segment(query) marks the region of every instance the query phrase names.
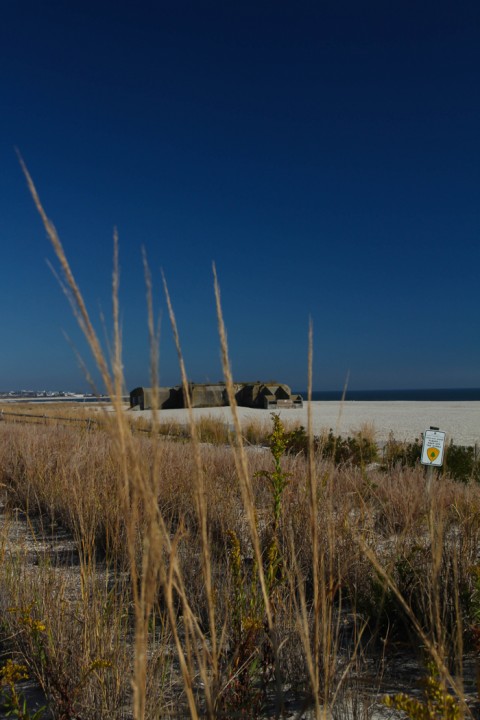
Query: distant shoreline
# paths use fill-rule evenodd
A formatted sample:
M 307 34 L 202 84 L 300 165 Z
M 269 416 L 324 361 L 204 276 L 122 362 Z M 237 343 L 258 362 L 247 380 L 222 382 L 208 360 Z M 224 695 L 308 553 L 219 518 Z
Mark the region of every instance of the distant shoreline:
M 381 390 L 347 390 L 345 396 L 346 401 L 360 401 L 364 402 L 375 401 L 424 401 L 435 402 L 458 401 L 467 402 L 476 401 L 480 401 L 480 388 L 445 388 L 441 389 L 405 389 L 397 390 L 393 389 Z M 339 390 L 335 391 L 329 391 L 317 390 L 312 392 L 312 401 L 340 401 L 343 396 L 343 391 Z M 306 399 L 307 397 L 307 391 L 295 390 Z
M 426 401 L 435 402 L 458 401 L 466 402 L 475 401 L 480 401 L 480 388 L 429 388 L 425 389 L 346 390 L 345 400 L 366 402 L 373 401 Z M 10 400 L 64 402 L 110 402 L 110 398 L 106 395 L 94 396 L 90 393 L 86 393 L 38 391 L 33 390 L 32 391 L 0 391 L 0 401 Z M 343 390 L 313 390 L 312 395 L 312 401 L 336 402 L 343 399 Z M 307 390 L 293 389 L 293 393 L 302 395 L 305 401 L 307 398 Z M 128 392 L 125 397 L 128 401 Z

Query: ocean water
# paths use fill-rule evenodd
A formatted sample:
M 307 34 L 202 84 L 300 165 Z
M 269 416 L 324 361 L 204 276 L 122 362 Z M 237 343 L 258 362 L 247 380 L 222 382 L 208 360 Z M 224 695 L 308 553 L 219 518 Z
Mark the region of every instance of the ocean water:
M 347 390 L 345 397 L 346 401 L 429 401 L 433 402 L 438 401 L 480 401 L 480 388 L 461 388 L 459 389 L 422 389 L 400 390 Z M 342 399 L 343 390 L 337 391 L 312 391 L 312 400 L 320 401 L 337 401 Z M 307 395 L 306 391 L 297 391 L 306 399 Z

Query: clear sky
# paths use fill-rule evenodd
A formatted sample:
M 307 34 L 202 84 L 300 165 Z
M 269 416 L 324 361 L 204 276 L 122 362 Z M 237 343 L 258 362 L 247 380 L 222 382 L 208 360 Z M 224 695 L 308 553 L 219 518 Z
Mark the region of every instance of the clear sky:
M 314 388 L 339 389 L 350 371 L 350 389 L 480 387 L 480 203 L 480 5 L 477 1 L 451 2 L 365 1 L 159 0 L 131 2 L 96 0 L 18 0 L 0 3 L 0 309 L 1 324 L 0 389 L 87 389 L 64 330 L 91 363 L 62 292 L 45 261 L 54 258 L 14 153 L 17 146 L 30 170 L 47 211 L 58 230 L 77 279 L 101 335 L 101 312 L 111 330 L 112 228 L 117 225 L 120 239 L 121 293 L 126 388 L 149 383 L 149 357 L 141 247 L 146 247 L 155 286 L 155 304 L 162 318 L 160 370 L 161 384 L 178 383 L 179 374 L 161 289 L 160 270 L 165 272 L 176 313 L 189 376 L 197 383 L 221 379 L 211 266 L 216 263 L 236 380 L 277 379 L 298 389 L 306 387 L 309 316 L 314 326 Z

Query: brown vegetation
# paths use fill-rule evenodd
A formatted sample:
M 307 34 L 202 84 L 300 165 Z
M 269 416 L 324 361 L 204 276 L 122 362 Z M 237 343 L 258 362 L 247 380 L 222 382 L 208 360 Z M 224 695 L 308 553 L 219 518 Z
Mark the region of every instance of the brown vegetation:
M 479 486 L 459 484 L 445 478 L 437 479 L 434 496 L 429 497 L 421 468 L 387 472 L 350 466 L 336 467 L 318 458 L 313 461 L 317 485 L 314 517 L 311 513 L 308 484 L 308 459 L 303 455 L 280 455 L 280 469 L 285 481 L 276 506 L 272 489 L 273 458 L 269 451 L 253 448 L 245 454 L 267 601 L 263 595 L 252 537 L 232 448 L 202 444 L 197 458 L 192 446 L 139 435 L 131 439 L 132 465 L 125 468 L 115 439 L 106 431 L 10 424 L 0 424 L 0 469 L 6 504 L 2 536 L 1 593 L 4 641 L 15 656 L 20 657 L 45 690 L 57 717 L 129 717 L 131 675 L 134 671 L 135 591 L 131 585 L 133 564 L 138 584 L 149 582 L 144 644 L 145 652 L 144 717 L 196 715 L 256 717 L 290 705 L 315 707 L 314 682 L 319 716 L 325 703 L 344 702 L 353 665 L 357 674 L 369 643 L 371 659 L 385 651 L 420 634 L 424 653 L 442 664 L 443 673 L 460 675 L 464 640 L 474 644 L 478 609 L 477 551 L 480 539 Z M 156 527 L 137 496 L 132 516 L 122 512 L 125 473 L 149 479 L 155 495 Z M 199 458 L 203 475 L 211 590 L 206 585 L 195 475 Z M 60 527 L 74 540 L 66 556 L 53 550 Z M 210 613 L 215 612 L 216 658 L 212 657 Z M 155 552 L 155 571 L 144 577 L 149 551 Z M 17 539 L 19 514 L 29 522 Z M 316 535 L 317 552 L 313 552 L 312 531 Z M 146 538 L 159 544 L 150 550 Z

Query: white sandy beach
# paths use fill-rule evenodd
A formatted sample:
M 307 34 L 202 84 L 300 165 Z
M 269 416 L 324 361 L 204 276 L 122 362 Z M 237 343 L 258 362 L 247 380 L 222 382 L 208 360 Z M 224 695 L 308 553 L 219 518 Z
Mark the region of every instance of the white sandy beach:
M 323 430 L 331 428 L 339 434 L 348 435 L 367 424 L 373 425 L 378 443 L 387 440 L 391 432 L 397 440 L 413 440 L 421 437 L 421 433 L 432 425 L 447 433 L 447 440 L 462 445 L 472 445 L 480 442 L 480 401 L 465 402 L 375 401 L 347 401 L 343 403 L 334 401 L 313 401 L 312 406 L 312 422 L 315 435 Z M 307 402 L 302 409 L 285 409 L 277 411 L 283 420 L 307 426 Z M 229 407 L 216 408 L 194 409 L 195 418 L 206 416 L 222 419 L 227 423 L 231 423 L 231 411 Z M 256 420 L 261 422 L 269 420 L 269 411 L 241 407 L 237 410 L 242 421 Z M 187 423 L 187 410 L 161 410 L 161 420 L 173 420 L 183 423 Z M 150 411 L 133 411 L 131 416 L 150 417 Z

